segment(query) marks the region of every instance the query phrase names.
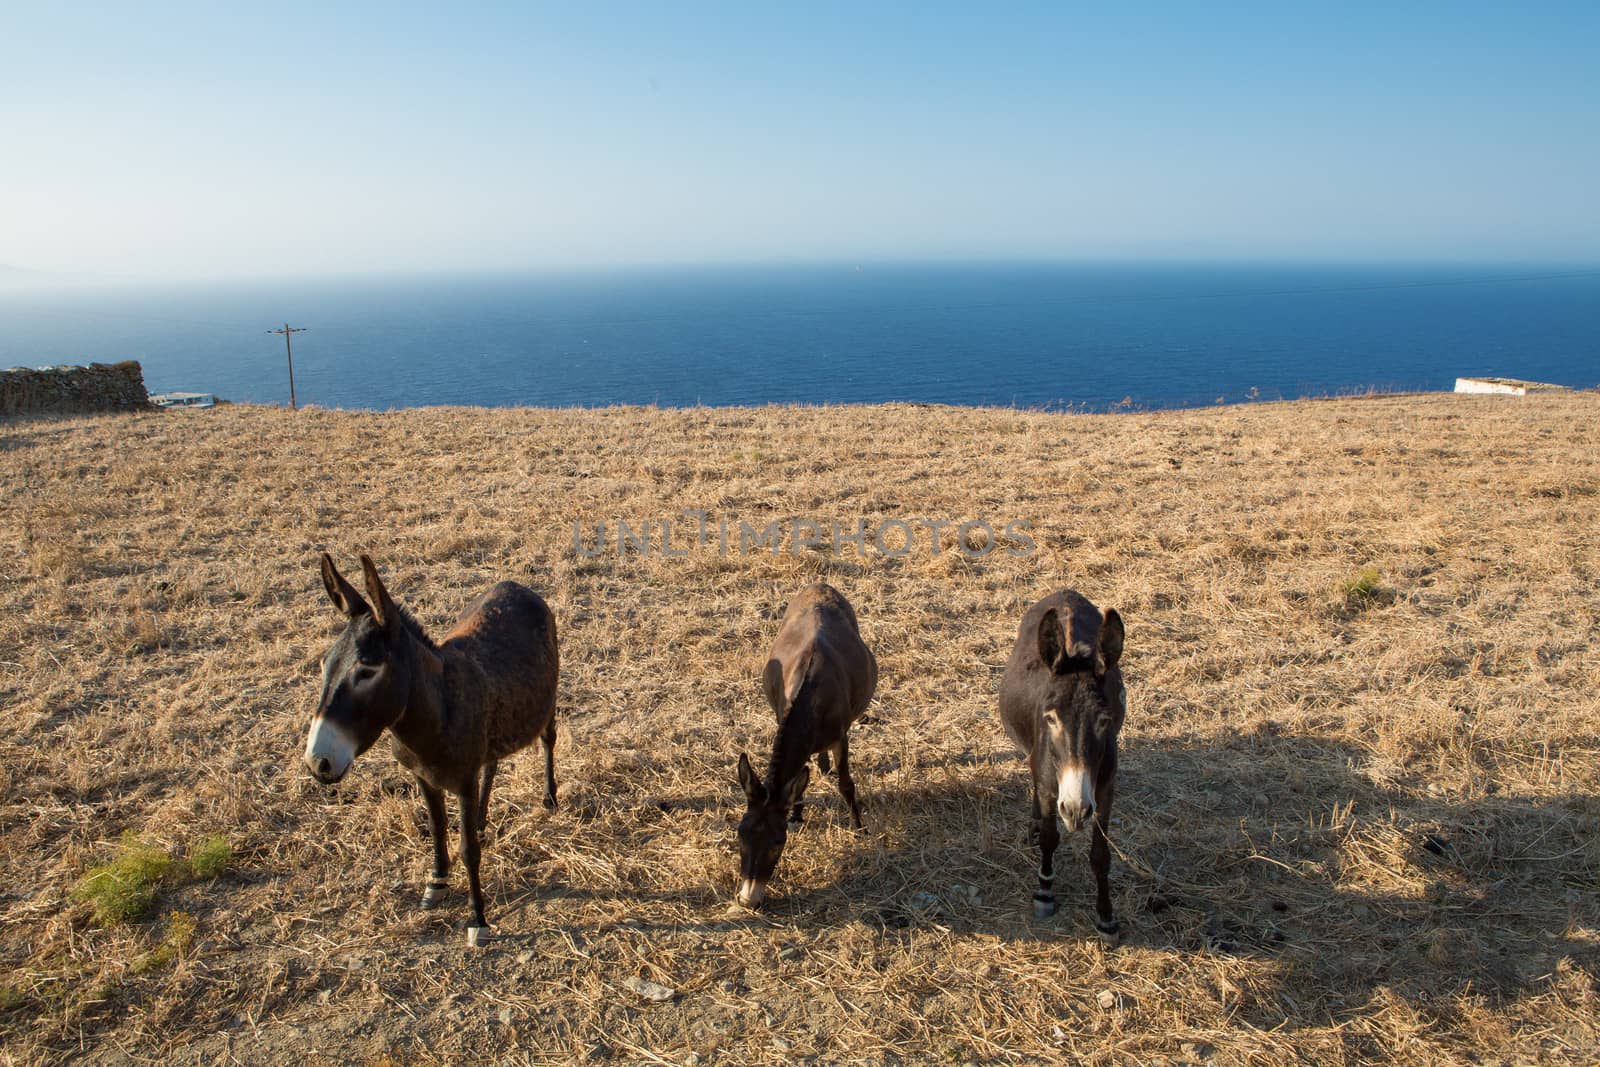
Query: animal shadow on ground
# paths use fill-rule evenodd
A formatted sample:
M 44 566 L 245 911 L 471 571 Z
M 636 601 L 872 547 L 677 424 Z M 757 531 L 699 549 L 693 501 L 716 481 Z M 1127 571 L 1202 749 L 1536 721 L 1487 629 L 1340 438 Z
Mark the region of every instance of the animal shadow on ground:
M 1457 995 L 1506 998 L 1538 992 L 1553 975 L 1577 968 L 1592 986 L 1600 972 L 1600 897 L 1593 890 L 1600 861 L 1600 799 L 1585 794 L 1546 799 L 1430 795 L 1425 784 L 1390 780 L 1369 770 L 1367 751 L 1342 741 L 1268 733 L 1215 741 L 1125 741 L 1112 824 L 1112 889 L 1126 950 L 1264 962 L 1237 1015 L 1257 1027 L 1327 1026 L 1363 1008 L 1381 987 L 1444 1015 Z M 838 881 L 811 889 L 795 888 L 775 904 L 796 924 L 865 922 L 889 938 L 912 938 L 916 927 L 935 923 L 957 935 L 1094 943 L 1087 832 L 1066 836 L 1055 860 L 1060 913 L 1044 921 L 1030 915 L 1037 852 L 1027 839 L 1027 766 L 1020 758 L 967 757 L 916 769 L 924 784 L 896 790 L 893 772 L 862 763 L 861 779 L 884 783 L 870 794 L 869 829 L 882 829 L 881 848 L 864 844 L 845 857 Z M 817 804 L 814 816 L 843 822 L 844 814 Z
M 1538 994 L 1563 973 L 1593 984 L 1600 973 L 1600 899 L 1592 890 L 1600 860 L 1600 799 L 1587 795 L 1541 798 L 1432 794 L 1423 778 L 1387 777 L 1371 765 L 1368 751 L 1345 740 L 1263 732 L 1227 739 L 1125 739 L 1111 828 L 1113 900 L 1122 926 L 1122 965 L 1210 980 L 1220 960 L 1241 963 L 1249 988 L 1236 999 L 1231 1017 L 1260 1029 L 1336 1026 L 1395 995 L 1445 1021 L 1478 998 L 1501 1000 Z M 550 822 L 530 812 L 504 823 L 518 841 L 502 872 L 490 877 L 509 945 L 536 947 L 553 933 L 599 939 L 622 923 L 647 936 L 697 936 L 716 944 L 727 932 L 764 926 L 822 933 L 854 926 L 914 953 L 937 927 L 981 955 L 985 939 L 1096 950 L 1087 832 L 1066 836 L 1056 858 L 1057 916 L 1035 920 L 1031 900 L 1038 850 L 1028 842 L 1026 761 L 1015 755 L 963 754 L 905 765 L 868 747 L 857 764 L 867 830 L 853 834 L 831 776 L 818 776 L 808 794 L 806 826 L 792 833 L 772 896 L 759 914 L 730 915 L 739 804 L 733 788 L 627 789 L 633 774 L 654 769 L 650 762 L 573 786 Z M 594 832 L 606 833 L 606 857 L 630 857 L 615 888 L 549 871 L 532 853 L 594 852 Z M 438 936 L 454 941 L 453 923 L 436 919 Z

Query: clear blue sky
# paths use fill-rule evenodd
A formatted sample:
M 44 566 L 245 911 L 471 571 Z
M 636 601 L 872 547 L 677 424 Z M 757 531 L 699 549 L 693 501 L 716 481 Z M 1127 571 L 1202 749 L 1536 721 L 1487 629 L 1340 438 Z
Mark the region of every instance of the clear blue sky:
M 582 4 L 481 7 L 350 3 L 339 5 L 12 4 L 0 18 L 0 263 L 43 270 L 161 276 L 491 268 L 646 262 L 1027 258 L 1600 261 L 1600 2 L 1562 4 L 1158 5 L 1130 15 L 1101 4 L 1000 8 L 974 4 Z

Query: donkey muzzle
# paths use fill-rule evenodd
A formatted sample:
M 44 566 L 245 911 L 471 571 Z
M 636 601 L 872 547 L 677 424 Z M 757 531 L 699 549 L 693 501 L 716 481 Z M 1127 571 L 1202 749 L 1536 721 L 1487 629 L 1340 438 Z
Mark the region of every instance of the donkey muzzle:
M 314 777 L 323 784 L 333 784 L 339 781 L 348 770 L 356 754 L 356 746 L 353 739 L 341 726 L 319 715 L 313 722 L 308 738 L 304 758 L 305 763 Z
M 1095 811 L 1095 799 L 1091 778 L 1084 766 L 1075 764 L 1062 767 L 1058 774 L 1057 811 L 1068 832 L 1075 832 Z
M 766 882 L 749 879 L 740 879 L 737 891 L 737 899 L 740 905 L 753 909 L 759 907 L 764 900 L 766 891 Z
M 1058 804 L 1058 813 L 1068 833 L 1075 832 L 1094 814 L 1092 806 L 1087 807 L 1062 799 Z
M 330 761 L 325 757 L 314 759 L 307 756 L 306 763 L 313 777 L 322 784 L 327 785 L 335 784 L 342 779 L 343 774 L 334 772 Z

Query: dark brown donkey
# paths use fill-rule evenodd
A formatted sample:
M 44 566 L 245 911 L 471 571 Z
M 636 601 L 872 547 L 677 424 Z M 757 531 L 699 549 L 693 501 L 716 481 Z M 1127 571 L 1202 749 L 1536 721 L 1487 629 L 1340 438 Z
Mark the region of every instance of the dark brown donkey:
M 414 774 L 426 800 L 435 856 L 421 904 L 435 908 L 447 894 L 450 859 L 446 835 L 445 790 L 457 794 L 461 815 L 461 857 L 467 866 L 472 914 L 467 943 L 474 945 L 488 935 L 480 878 L 479 842 L 498 761 L 543 738 L 547 809 L 556 805 L 553 759 L 558 658 L 556 630 L 552 613 L 539 595 L 514 582 L 500 582 L 469 606 L 446 638 L 436 645 L 410 615 L 390 598 L 369 556 L 362 555 L 367 600 L 341 576 L 326 552 L 321 557 L 321 574 L 329 596 L 349 622 L 323 660 L 323 686 L 317 713 L 311 724 L 304 758 L 313 775 L 325 785 L 340 781 L 354 760 L 389 729 L 395 758 Z
M 1077 591 L 1066 589 L 1046 596 L 1026 612 L 1001 684 L 999 703 L 1004 728 L 1011 739 L 1029 755 L 1032 783 L 1030 817 L 1041 854 L 1038 889 L 1033 894 L 1035 916 L 1052 916 L 1058 908 L 1053 890 L 1054 856 L 1059 840 L 1057 814 L 1071 833 L 1087 818 L 1093 823 L 1090 862 L 1096 885 L 1096 927 L 1102 937 L 1115 944 L 1119 933 L 1109 894 L 1108 877 L 1110 855 L 1106 830 L 1113 798 L 1117 765 L 1117 737 L 1126 713 L 1126 694 L 1119 666 L 1125 631 L 1120 615 L 1113 608 L 1102 613 Z
M 846 599 L 830 586 L 820 583 L 803 588 L 789 603 L 763 673 L 763 690 L 778 719 L 778 730 L 765 780 L 756 778 L 747 753 L 739 756 L 738 777 L 747 799 L 747 808 L 737 831 L 740 854 L 738 901 L 748 907 L 759 907 L 784 848 L 789 821 L 799 826 L 803 817 L 803 796 L 810 779 L 809 758 L 816 754 L 819 769 L 827 774 L 830 751 L 837 764 L 838 788 L 850 811 L 853 827 L 863 826 L 849 764 L 848 729 L 869 704 L 876 687 L 877 667 L 874 656 L 861 639 L 855 613 Z

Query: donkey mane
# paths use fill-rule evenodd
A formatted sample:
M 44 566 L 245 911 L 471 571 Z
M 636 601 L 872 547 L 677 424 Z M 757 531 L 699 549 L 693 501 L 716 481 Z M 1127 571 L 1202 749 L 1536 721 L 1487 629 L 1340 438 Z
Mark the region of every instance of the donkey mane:
M 406 630 L 428 650 L 437 653 L 440 649 L 422 625 L 407 608 L 395 602 L 399 618 Z
M 766 776 L 765 784 L 773 796 L 780 796 L 786 784 L 785 772 L 791 775 L 799 768 L 805 766 L 810 755 L 814 694 L 817 683 L 816 678 L 801 675 L 810 665 L 810 652 L 795 673 L 800 683 L 785 697 L 786 713 L 777 733 Z
M 1058 673 L 1065 674 L 1092 672 L 1096 666 L 1096 656 L 1092 653 L 1086 654 L 1076 654 L 1064 657 L 1059 663 Z M 1074 645 L 1074 649 L 1081 646 Z
M 390 598 L 391 603 L 403 628 L 429 651 L 437 653 L 439 648 L 423 626 L 415 617 L 407 607 Z M 377 613 L 373 606 L 364 599 L 358 604 L 358 614 L 366 614 L 376 625 Z

